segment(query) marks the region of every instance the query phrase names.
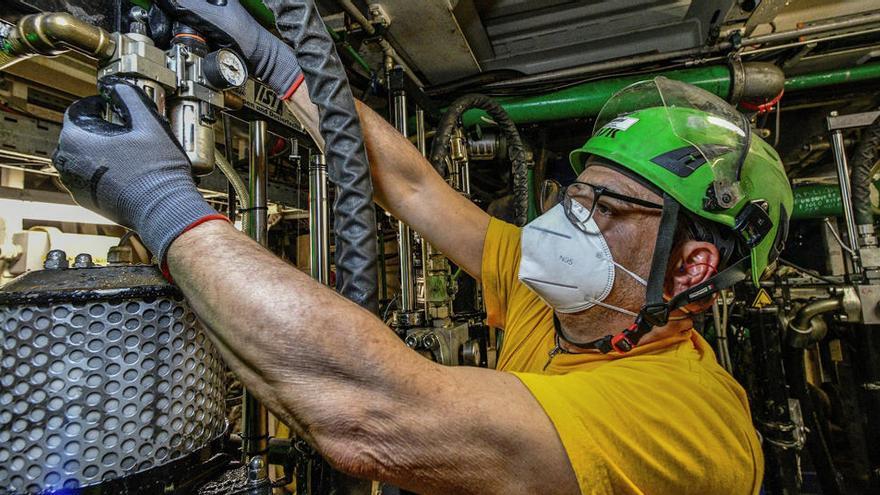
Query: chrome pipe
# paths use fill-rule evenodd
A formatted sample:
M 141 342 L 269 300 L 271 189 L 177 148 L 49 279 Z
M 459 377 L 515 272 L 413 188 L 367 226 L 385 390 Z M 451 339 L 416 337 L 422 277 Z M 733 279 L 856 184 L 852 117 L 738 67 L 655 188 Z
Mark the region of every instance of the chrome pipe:
M 267 125 L 265 121 L 254 121 L 249 123 L 249 202 L 245 215 L 249 216 L 249 236 L 265 248 L 268 240 L 267 213 L 268 151 L 267 147 L 268 137 Z M 261 457 L 263 462 L 253 464 L 263 466 L 266 472 L 264 477 L 268 477 L 267 463 L 265 458 L 268 447 L 268 410 L 249 391 L 245 389 L 243 398 L 242 425 L 243 448 L 242 453 L 245 464 L 250 466 L 255 457 Z
M 265 247 L 268 241 L 267 218 L 268 209 L 267 198 L 268 166 L 268 152 L 267 148 L 268 138 L 267 125 L 265 121 L 254 121 L 249 123 L 249 138 L 250 142 L 249 151 L 249 188 L 250 202 L 247 213 L 251 218 L 249 236 Z
M 424 293 L 423 308 L 426 320 L 430 320 L 430 306 L 428 298 L 428 266 L 430 262 L 431 248 L 430 244 L 426 238 L 421 236 L 421 263 L 422 269 L 421 276 Z M 425 113 L 423 109 L 417 107 L 416 112 L 416 143 L 421 155 L 427 157 Z
M 316 280 L 325 285 L 330 284 L 330 240 L 328 184 L 327 165 L 323 154 L 316 153 L 312 155 L 309 167 L 309 214 L 310 236 L 310 264 L 311 276 Z
M 831 132 L 832 146 L 832 150 L 836 164 L 844 216 L 844 222 L 846 227 L 849 245 L 851 250 L 850 257 L 853 264 L 853 269 L 855 273 L 861 273 L 861 266 L 859 258 L 859 247 L 851 195 L 850 176 L 844 144 L 843 132 L 840 128 Z M 836 112 L 832 112 L 832 116 L 836 116 Z
M 410 227 L 402 221 L 398 221 L 398 244 L 400 264 L 400 277 L 401 291 L 399 308 L 401 312 L 412 312 L 415 308 L 416 299 L 413 272 L 413 260 L 412 233 Z M 404 137 L 408 137 L 407 118 L 407 101 L 406 96 L 402 91 L 393 96 L 392 100 L 394 125 Z

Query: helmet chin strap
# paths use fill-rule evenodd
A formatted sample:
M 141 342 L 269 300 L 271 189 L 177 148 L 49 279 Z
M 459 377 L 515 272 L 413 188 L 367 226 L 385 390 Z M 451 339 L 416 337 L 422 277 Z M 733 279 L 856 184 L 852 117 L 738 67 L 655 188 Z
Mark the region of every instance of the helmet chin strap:
M 749 259 L 748 255 L 710 278 L 676 295 L 667 302 L 664 298 L 664 286 L 669 260 L 673 246 L 680 208 L 680 204 L 668 194 L 664 194 L 664 203 L 659 230 L 646 290 L 646 300 L 632 325 L 615 335 L 610 334 L 598 339 L 587 342 L 578 342 L 568 335 L 555 313 L 553 317 L 557 337 L 580 349 L 590 350 L 594 349 L 604 353 L 614 351 L 625 353 L 636 347 L 641 339 L 655 328 L 664 326 L 671 320 L 670 313 L 691 303 L 705 298 L 732 286 L 748 277 Z M 557 340 L 557 349 L 561 349 Z

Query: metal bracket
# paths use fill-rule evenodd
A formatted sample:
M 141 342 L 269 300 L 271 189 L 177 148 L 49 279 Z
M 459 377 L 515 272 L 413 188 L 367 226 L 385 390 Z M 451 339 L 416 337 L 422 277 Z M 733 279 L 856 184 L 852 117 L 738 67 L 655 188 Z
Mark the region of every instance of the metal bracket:
M 880 111 L 874 111 L 870 112 L 866 112 L 843 115 L 832 115 L 826 118 L 826 123 L 829 131 L 859 128 L 868 126 L 874 123 L 880 116 Z

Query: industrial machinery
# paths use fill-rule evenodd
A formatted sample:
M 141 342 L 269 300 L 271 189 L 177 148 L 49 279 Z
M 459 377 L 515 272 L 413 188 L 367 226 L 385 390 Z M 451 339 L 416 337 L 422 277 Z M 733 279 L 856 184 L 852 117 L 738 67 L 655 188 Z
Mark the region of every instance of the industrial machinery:
M 237 52 L 212 44 L 147 0 L 11 0 L 0 6 L 0 437 L 0 494 L 47 493 L 271 493 L 364 493 L 381 489 L 339 477 L 302 440 L 295 438 L 229 375 L 179 291 L 161 277 L 135 235 L 72 204 L 50 165 L 64 109 L 77 98 L 94 93 L 101 77 L 122 76 L 142 87 L 165 116 L 191 162 L 201 191 L 242 230 L 284 259 L 381 316 L 411 349 L 443 365 L 493 366 L 504 345 L 502 330 L 487 327 L 480 285 L 409 226 L 369 206 L 370 192 L 340 182 L 340 169 L 365 171 L 366 158 L 328 145 L 324 154 L 272 91 L 251 76 Z M 880 11 L 875 0 L 762 0 L 505 1 L 317 0 L 325 25 L 307 27 L 340 56 L 323 77 L 384 114 L 458 192 L 495 216 L 521 226 L 541 212 L 541 184 L 573 181 L 567 153 L 582 144 L 606 98 L 630 84 L 657 75 L 694 84 L 734 103 L 782 158 L 794 186 L 795 202 L 786 248 L 773 272 L 759 283 L 725 292 L 697 327 L 714 347 L 719 361 L 746 388 L 766 459 L 764 493 L 880 493 L 880 259 L 877 226 L 880 150 Z M 259 21 L 275 30 L 273 14 L 260 0 L 240 0 Z M 352 113 L 350 101 L 319 100 Z M 351 212 L 338 208 L 342 197 L 356 200 Z M 370 226 L 352 237 L 351 222 Z

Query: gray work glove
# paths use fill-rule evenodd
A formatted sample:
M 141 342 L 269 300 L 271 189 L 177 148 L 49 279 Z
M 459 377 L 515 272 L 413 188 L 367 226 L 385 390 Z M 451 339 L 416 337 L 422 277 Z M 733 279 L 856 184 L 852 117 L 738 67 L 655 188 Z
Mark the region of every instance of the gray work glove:
M 201 196 L 191 176 L 191 165 L 166 122 L 156 111 L 154 105 L 139 88 L 120 79 L 111 78 L 103 82 L 113 110 L 123 124 L 110 123 L 103 118 L 107 105 L 107 97 L 93 96 L 77 101 L 67 109 L 59 142 L 53 161 L 62 181 L 72 194 L 77 203 L 137 232 L 145 244 L 163 265 L 167 250 L 174 239 L 187 229 L 209 219 L 222 218 Z
M 213 1 L 205 0 L 159 0 L 159 4 L 167 14 L 199 32 L 216 45 L 235 49 L 245 57 L 252 74 L 270 86 L 283 99 L 289 98 L 302 82 L 303 78 L 302 72 L 292 48 L 261 26 L 241 5 L 238 0 Z

